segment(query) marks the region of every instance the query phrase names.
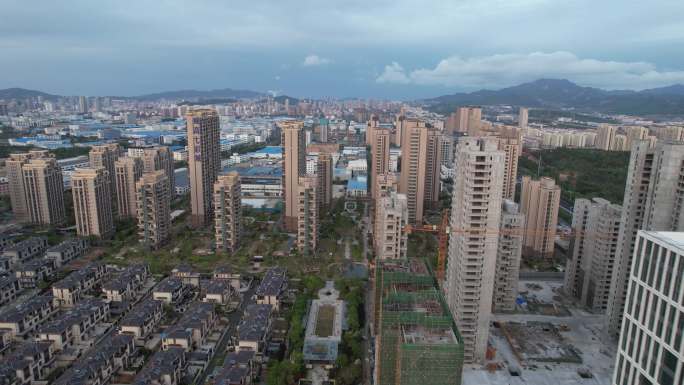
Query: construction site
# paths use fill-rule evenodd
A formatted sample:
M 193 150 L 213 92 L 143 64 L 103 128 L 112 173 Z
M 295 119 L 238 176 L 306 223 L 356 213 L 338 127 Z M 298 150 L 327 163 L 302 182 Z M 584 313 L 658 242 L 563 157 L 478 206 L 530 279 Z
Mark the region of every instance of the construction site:
M 437 385 L 460 385 L 463 365 L 463 343 L 442 295 L 437 286 L 432 272 L 422 260 L 413 259 L 405 262 L 383 262 L 376 266 L 374 326 L 375 334 L 375 383 L 381 385 L 389 384 L 418 385 L 432 384 Z
M 561 295 L 562 281 L 519 281 L 519 292 L 522 298 L 528 298 L 519 302 L 515 313 L 493 315 L 489 339 L 490 346 L 484 365 L 470 365 L 464 369 L 463 380 L 464 385 L 531 385 L 556 385 L 561 384 L 606 385 L 611 384 L 616 349 L 615 342 L 604 332 L 603 315 L 590 313 L 578 307 Z M 530 308 L 527 301 L 532 301 L 534 305 Z

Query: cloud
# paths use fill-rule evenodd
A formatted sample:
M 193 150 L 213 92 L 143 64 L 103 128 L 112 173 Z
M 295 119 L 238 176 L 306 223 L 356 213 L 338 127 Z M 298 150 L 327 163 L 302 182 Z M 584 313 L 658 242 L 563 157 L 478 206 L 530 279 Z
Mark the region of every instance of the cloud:
M 306 56 L 302 64 L 302 65 L 307 67 L 310 66 L 320 66 L 328 64 L 332 61 L 331 60 L 326 58 L 321 57 L 315 54 L 311 54 L 307 56 Z
M 442 60 L 433 68 L 420 68 L 408 71 L 396 62 L 386 66 L 383 73 L 375 80 L 379 83 L 412 84 L 417 85 L 455 87 L 470 89 L 486 87 L 503 87 L 543 78 L 565 78 L 584 85 L 614 89 L 640 89 L 663 86 L 684 81 L 684 71 L 678 70 L 672 71 L 658 70 L 654 64 L 646 62 L 605 61 L 594 59 L 582 59 L 570 52 L 559 51 L 550 53 L 538 52 L 523 54 L 504 54 L 467 58 L 452 56 Z

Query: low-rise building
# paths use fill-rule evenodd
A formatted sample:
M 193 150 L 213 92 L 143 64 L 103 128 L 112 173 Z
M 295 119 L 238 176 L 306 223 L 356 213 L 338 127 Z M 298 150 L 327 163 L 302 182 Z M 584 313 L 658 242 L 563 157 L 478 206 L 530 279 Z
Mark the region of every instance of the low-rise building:
M 52 370 L 55 358 L 53 349 L 50 343 L 42 342 L 24 342 L 13 352 L 0 361 L 0 383 L 5 384 L 31 384 L 39 381 L 43 382 Z
M 236 352 L 232 352 L 227 355 L 225 359 L 222 367 L 215 377 L 214 381 L 215 385 L 249 385 L 253 383 L 256 369 L 255 358 L 255 352 L 251 350 L 241 350 Z
M 167 304 L 178 304 L 182 300 L 185 295 L 186 289 L 185 285 L 180 278 L 172 277 L 167 277 L 158 284 L 157 284 L 153 290 L 153 299 L 161 301 Z
M 0 278 L 0 306 L 3 306 L 8 303 L 14 300 L 22 289 L 19 282 L 15 277 L 11 276 L 5 276 Z
M 125 268 L 122 272 L 114 275 L 113 278 L 102 285 L 102 290 L 108 302 L 122 302 L 131 300 L 135 298 L 141 290 L 145 282 L 149 276 L 149 267 L 145 264 L 137 264 Z
M 71 238 L 47 249 L 45 256 L 45 258 L 54 260 L 56 268 L 58 268 L 75 259 L 85 254 L 88 249 L 88 241 L 84 238 Z
M 57 380 L 53 382 L 53 385 L 102 385 L 108 383 L 112 375 L 122 369 L 129 367 L 132 358 L 136 352 L 133 337 L 129 335 L 118 334 L 114 334 L 107 337 L 101 342 L 91 349 L 68 369 Z
M 233 290 L 232 286 L 228 280 L 219 280 L 215 279 L 210 281 L 203 285 L 202 291 L 203 293 L 202 301 L 219 305 L 226 305 L 229 303 Z
M 13 338 L 21 339 L 33 330 L 43 322 L 50 318 L 55 313 L 56 308 L 53 304 L 52 297 L 46 296 L 38 296 L 29 298 L 25 301 L 16 304 L 0 314 L 0 329 L 8 329 Z
M 32 237 L 19 242 L 18 242 L 13 245 L 6 246 L 3 250 L 2 255 L 10 258 L 13 264 L 18 264 L 40 256 L 44 253 L 48 246 L 47 237 Z
M 234 291 L 239 291 L 240 289 L 241 275 L 232 271 L 232 269 L 228 266 L 223 265 L 216 268 L 213 273 L 213 280 L 224 280 L 229 281 Z
M 258 354 L 262 354 L 271 328 L 272 318 L 272 306 L 265 304 L 251 304 L 245 310 L 243 318 L 238 326 L 238 350 L 252 350 Z
M 255 291 L 256 300 L 257 304 L 267 304 L 272 306 L 275 311 L 280 310 L 281 301 L 285 291 L 287 283 L 286 271 L 282 268 L 276 267 L 268 270 L 260 284 Z
M 61 351 L 73 344 L 83 342 L 88 340 L 88 333 L 98 324 L 107 320 L 109 316 L 109 304 L 99 299 L 85 299 L 70 309 L 38 328 L 37 335 L 37 340 L 52 342 L 53 346 L 56 351 Z
M 133 335 L 137 342 L 144 342 L 151 334 L 162 319 L 163 313 L 163 302 L 153 299 L 147 299 L 137 305 L 123 317 L 120 323 L 120 333 Z
M 24 289 L 37 287 L 40 282 L 47 281 L 50 276 L 54 273 L 55 269 L 54 261 L 49 259 L 37 258 L 21 264 L 22 265 L 15 269 L 15 276 L 19 282 L 20 286 Z
M 172 276 L 182 279 L 183 283 L 187 285 L 190 285 L 195 287 L 199 287 L 200 283 L 200 273 L 194 270 L 193 270 L 191 266 L 186 264 L 182 264 L 174 268 L 171 272 Z
M 164 336 L 162 340 L 162 348 L 165 350 L 171 347 L 180 347 L 189 352 L 193 351 L 204 343 L 208 335 L 214 327 L 218 318 L 212 303 L 195 302 L 185 311 L 182 317 Z
M 73 272 L 63 279 L 52 286 L 52 291 L 55 305 L 61 307 L 72 307 L 81 299 L 85 292 L 91 289 L 98 284 L 102 282 L 107 273 L 106 265 L 96 262 L 92 262 L 78 270 Z
M 173 347 L 167 350 L 157 351 L 150 359 L 148 364 L 137 375 L 132 385 L 178 385 L 185 371 L 186 361 L 186 356 L 185 349 Z

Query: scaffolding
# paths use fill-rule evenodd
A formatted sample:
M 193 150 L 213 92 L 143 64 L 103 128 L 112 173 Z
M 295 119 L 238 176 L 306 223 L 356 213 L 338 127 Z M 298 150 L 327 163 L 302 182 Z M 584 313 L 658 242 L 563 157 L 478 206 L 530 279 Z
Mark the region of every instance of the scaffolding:
M 381 263 L 376 269 L 376 300 L 375 304 L 376 340 L 376 385 L 461 385 L 464 350 L 463 342 L 434 277 L 424 261 L 412 260 L 405 263 Z

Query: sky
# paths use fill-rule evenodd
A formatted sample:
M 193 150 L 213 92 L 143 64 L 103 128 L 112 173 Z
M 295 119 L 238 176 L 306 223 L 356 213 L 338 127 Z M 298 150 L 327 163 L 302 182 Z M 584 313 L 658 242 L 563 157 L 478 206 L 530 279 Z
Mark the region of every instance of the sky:
M 414 99 L 485 88 L 496 89 L 542 78 L 566 78 L 581 85 L 612 89 L 642 89 L 684 83 L 684 1 L 680 0 L 333 0 L 120 0 L 116 1 L 70 0 L 1 0 L 0 10 L 0 88 L 21 87 L 65 95 L 113 95 L 130 96 L 170 90 L 235 88 L 305 97 L 366 97 L 396 99 Z

